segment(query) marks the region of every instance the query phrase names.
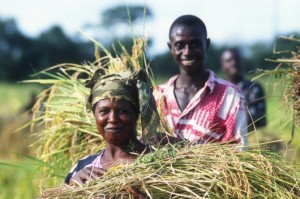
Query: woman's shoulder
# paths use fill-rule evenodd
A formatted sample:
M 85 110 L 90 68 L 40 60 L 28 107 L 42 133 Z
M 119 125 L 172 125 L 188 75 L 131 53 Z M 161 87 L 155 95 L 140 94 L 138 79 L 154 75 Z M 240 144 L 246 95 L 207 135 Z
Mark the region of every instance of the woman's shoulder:
M 98 157 L 103 153 L 103 151 L 102 149 L 99 153 L 91 155 L 89 155 L 81 159 L 80 158 L 70 171 L 67 176 L 65 180 L 65 181 L 68 185 L 70 179 L 73 175 L 86 167 L 90 166 L 97 158 Z
M 77 169 L 81 170 L 82 169 L 93 162 L 99 155 L 101 152 L 96 154 L 90 155 L 89 155 L 83 158 L 78 160 L 77 165 Z

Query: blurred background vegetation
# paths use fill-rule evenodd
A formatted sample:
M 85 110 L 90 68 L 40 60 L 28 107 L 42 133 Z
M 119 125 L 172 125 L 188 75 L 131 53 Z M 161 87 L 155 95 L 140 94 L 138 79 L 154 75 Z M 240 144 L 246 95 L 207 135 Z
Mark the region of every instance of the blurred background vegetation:
M 69 37 L 60 26 L 54 26 L 45 30 L 36 37 L 29 37 L 24 34 L 14 19 L 0 18 L 0 145 L 0 198 L 32 198 L 38 195 L 40 185 L 46 186 L 52 182 L 43 182 L 38 178 L 47 164 L 34 158 L 34 149 L 28 146 L 34 142 L 34 137 L 31 136 L 29 126 L 17 132 L 16 130 L 30 120 L 30 110 L 28 110 L 33 96 L 38 94 L 44 87 L 38 85 L 17 83 L 23 80 L 32 78 L 32 74 L 54 65 L 62 63 L 75 63 L 92 62 L 94 58 L 94 45 L 80 37 Z M 288 83 L 284 79 L 272 77 L 259 79 L 265 89 L 267 100 L 267 126 L 250 135 L 251 143 L 281 140 L 281 142 L 270 144 L 273 151 L 280 152 L 291 160 L 300 163 L 300 141 L 299 128 L 296 128 L 295 136 L 291 144 L 287 144 L 291 137 L 292 121 L 291 111 L 281 99 Z M 95 38 L 112 50 L 112 43 L 115 44 L 116 51 L 118 51 L 117 44 L 120 40 L 128 48 L 132 45 L 131 28 L 143 23 L 144 15 L 144 5 L 129 6 L 131 23 L 128 25 L 128 17 L 127 6 L 121 5 L 104 10 L 100 16 L 99 23 L 95 24 L 90 23 L 86 26 L 86 30 L 95 29 L 103 29 L 109 34 L 104 38 Z M 280 41 L 275 34 L 273 41 L 253 43 L 249 45 L 229 46 L 239 48 L 243 55 L 243 63 L 245 74 L 250 78 L 255 76 L 258 69 L 273 69 L 276 65 L 270 62 L 266 62 L 265 58 L 277 58 L 273 53 L 274 44 L 278 45 L 276 50 L 295 49 L 294 43 L 286 41 Z M 150 54 L 148 58 L 156 78 L 157 83 L 161 83 L 179 71 L 169 51 L 157 54 Z M 212 42 L 207 54 L 207 67 L 221 75 L 219 59 L 221 51 L 228 46 L 220 45 Z M 155 13 L 147 7 L 147 19 L 155 18 Z M 121 34 L 110 34 L 116 29 L 123 29 Z M 151 50 L 153 39 L 150 34 L 148 46 Z M 294 34 L 300 39 L 299 33 L 287 33 L 287 35 Z

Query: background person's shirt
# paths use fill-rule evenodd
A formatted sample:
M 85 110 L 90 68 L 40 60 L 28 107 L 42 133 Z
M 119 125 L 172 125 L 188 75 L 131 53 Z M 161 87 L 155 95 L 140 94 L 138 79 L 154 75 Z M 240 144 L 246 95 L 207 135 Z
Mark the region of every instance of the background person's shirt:
M 255 127 L 261 127 L 266 126 L 267 123 L 266 118 L 266 106 L 264 90 L 260 84 L 256 82 L 252 82 L 246 79 L 241 80 L 237 85 L 240 89 L 244 96 L 247 103 L 248 109 L 248 123 L 249 125 L 253 123 L 255 124 Z
M 162 118 L 171 130 L 175 132 L 176 136 L 186 139 L 194 143 L 221 142 L 225 142 L 229 141 L 246 145 L 247 143 L 247 119 L 245 99 L 237 87 L 229 82 L 218 78 L 211 70 L 209 77 L 204 87 L 197 92 L 182 113 L 179 107 L 174 92 L 174 84 L 179 75 L 174 76 L 164 84 L 160 85 L 154 90 L 154 94 L 157 106 Z

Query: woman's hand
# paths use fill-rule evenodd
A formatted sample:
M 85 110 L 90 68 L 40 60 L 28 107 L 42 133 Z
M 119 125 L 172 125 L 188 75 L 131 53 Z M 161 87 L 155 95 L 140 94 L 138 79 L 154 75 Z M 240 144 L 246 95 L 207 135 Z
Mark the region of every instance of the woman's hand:
M 137 189 L 133 187 L 129 187 L 128 191 L 133 195 L 135 199 L 147 199 L 147 196 L 143 193 Z
M 88 181 L 91 181 L 96 179 L 102 176 L 106 171 L 103 169 L 92 167 L 88 167 L 86 168 L 85 168 L 76 173 L 70 180 L 70 185 L 80 185 Z

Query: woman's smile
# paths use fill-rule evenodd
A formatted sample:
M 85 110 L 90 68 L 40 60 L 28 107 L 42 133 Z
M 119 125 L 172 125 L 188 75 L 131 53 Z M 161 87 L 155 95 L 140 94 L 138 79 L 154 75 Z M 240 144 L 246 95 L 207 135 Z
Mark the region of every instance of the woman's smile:
M 123 127 L 117 126 L 109 126 L 104 128 L 105 132 L 110 133 L 121 133 L 123 129 Z

